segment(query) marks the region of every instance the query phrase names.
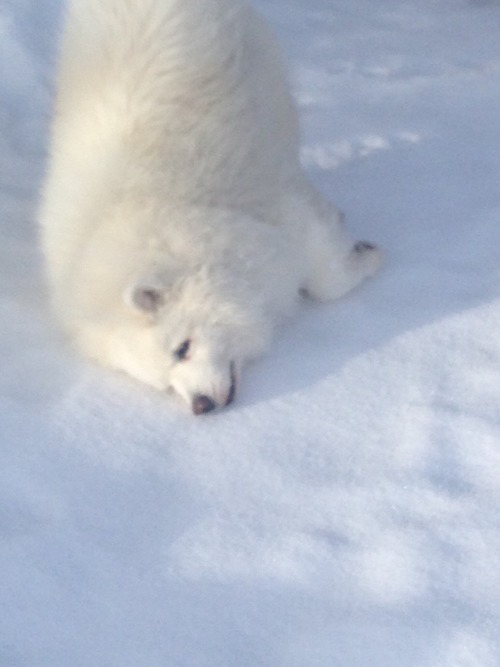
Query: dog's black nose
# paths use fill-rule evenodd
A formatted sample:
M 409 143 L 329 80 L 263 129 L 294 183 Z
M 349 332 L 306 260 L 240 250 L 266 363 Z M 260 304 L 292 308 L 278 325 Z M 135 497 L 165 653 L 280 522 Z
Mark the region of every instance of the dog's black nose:
M 203 395 L 197 395 L 193 398 L 192 407 L 193 413 L 196 415 L 204 414 L 212 411 L 216 409 L 216 403 L 211 399 L 207 396 Z

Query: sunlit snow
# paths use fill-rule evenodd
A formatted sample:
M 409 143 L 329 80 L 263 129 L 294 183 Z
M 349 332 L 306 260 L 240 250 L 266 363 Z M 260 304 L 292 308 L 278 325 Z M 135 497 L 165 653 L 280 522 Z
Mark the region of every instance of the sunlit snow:
M 37 198 L 46 159 L 58 30 L 64 2 L 56 0 L 0 0 L 0 667 L 497 667 L 500 663 L 500 13 L 500 2 L 492 0 L 262 0 L 258 3 L 281 38 L 291 66 L 291 80 L 303 121 L 303 160 L 313 179 L 345 212 L 354 236 L 379 242 L 387 251 L 387 265 L 377 278 L 341 302 L 329 306 L 307 303 L 283 328 L 269 354 L 247 370 L 236 404 L 222 413 L 196 419 L 167 398 L 116 374 L 93 366 L 74 355 L 48 314 L 35 221 Z

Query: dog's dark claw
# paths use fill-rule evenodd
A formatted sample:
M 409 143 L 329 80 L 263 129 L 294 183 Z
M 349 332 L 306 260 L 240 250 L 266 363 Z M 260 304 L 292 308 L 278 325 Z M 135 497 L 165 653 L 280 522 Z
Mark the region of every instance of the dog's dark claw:
M 371 243 L 364 241 L 357 241 L 359 242 L 355 243 L 354 248 L 355 252 L 360 254 L 366 252 L 366 251 L 375 250 L 376 246 Z

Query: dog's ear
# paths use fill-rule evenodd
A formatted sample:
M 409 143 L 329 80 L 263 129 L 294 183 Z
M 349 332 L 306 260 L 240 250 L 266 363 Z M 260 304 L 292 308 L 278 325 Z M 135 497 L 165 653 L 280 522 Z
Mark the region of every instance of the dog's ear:
M 136 312 L 146 314 L 153 318 L 172 296 L 175 286 L 180 280 L 183 274 L 176 266 L 159 267 L 155 267 L 143 274 L 139 274 L 123 292 L 123 300 L 126 306 L 132 309 Z
M 154 286 L 148 285 L 135 285 L 132 289 L 129 295 L 129 302 L 134 308 L 142 312 L 149 313 L 153 313 L 157 312 L 163 303 L 163 294 L 161 290 Z
M 147 314 L 154 315 L 161 308 L 164 303 L 164 298 L 165 292 L 164 288 L 158 281 L 150 280 L 144 280 L 135 283 L 125 290 L 123 299 L 126 305 L 139 312 Z

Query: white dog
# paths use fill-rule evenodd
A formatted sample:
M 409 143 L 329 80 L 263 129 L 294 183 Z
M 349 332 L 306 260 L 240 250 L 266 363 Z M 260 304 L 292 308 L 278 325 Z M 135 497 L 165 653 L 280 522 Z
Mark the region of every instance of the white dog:
M 300 168 L 297 120 L 278 48 L 266 25 L 243 0 L 70 0 L 62 53 L 50 165 L 41 212 L 42 236 L 54 306 L 61 322 L 85 354 L 161 390 L 174 389 L 199 415 L 231 402 L 242 364 L 267 349 L 276 323 L 292 309 L 300 290 L 321 301 L 339 298 L 375 272 L 381 264 L 381 252 L 369 243 L 352 243 L 345 232 L 340 213 L 313 188 Z

